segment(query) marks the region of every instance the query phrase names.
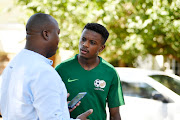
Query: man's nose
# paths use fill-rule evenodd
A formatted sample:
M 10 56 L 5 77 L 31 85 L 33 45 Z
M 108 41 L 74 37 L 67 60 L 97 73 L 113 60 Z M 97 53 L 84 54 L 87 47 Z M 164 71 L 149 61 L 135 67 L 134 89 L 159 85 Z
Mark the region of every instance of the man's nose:
M 89 44 L 86 40 L 83 44 L 84 47 L 89 47 Z

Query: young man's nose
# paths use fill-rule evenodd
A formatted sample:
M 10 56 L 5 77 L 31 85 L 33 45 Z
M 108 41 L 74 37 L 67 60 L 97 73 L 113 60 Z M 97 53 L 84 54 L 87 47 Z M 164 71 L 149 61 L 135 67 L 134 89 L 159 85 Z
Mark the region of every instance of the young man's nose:
M 84 47 L 89 47 L 89 44 L 86 40 L 83 44 Z

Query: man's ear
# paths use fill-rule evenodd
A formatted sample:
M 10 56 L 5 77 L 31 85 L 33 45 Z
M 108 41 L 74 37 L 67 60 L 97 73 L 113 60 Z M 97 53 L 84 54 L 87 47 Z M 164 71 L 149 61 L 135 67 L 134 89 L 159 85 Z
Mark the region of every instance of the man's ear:
M 99 51 L 100 52 L 102 52 L 106 46 L 104 45 L 102 45 Z
M 43 30 L 42 33 L 43 38 L 46 40 L 50 39 L 49 38 L 49 32 L 47 30 Z

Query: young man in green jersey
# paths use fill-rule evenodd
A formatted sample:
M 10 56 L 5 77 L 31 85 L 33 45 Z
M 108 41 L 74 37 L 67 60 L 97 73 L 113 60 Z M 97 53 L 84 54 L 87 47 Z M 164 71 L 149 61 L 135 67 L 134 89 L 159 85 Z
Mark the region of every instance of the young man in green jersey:
M 107 29 L 103 26 L 97 23 L 89 23 L 84 27 L 79 43 L 79 53 L 73 57 L 63 62 L 56 67 L 56 71 L 58 72 L 65 84 L 67 89 L 70 94 L 69 101 L 76 95 L 80 92 L 87 92 L 87 94 L 81 101 L 80 106 L 76 108 L 72 113 L 71 111 L 71 117 L 76 118 L 77 115 L 91 108 L 95 111 L 88 117 L 90 120 L 106 120 L 106 101 L 108 104 L 110 115 L 110 120 L 120 120 L 121 118 L 119 110 L 119 106 L 123 105 L 124 103 L 123 95 L 121 86 L 120 79 L 113 66 L 97 55 L 105 48 L 105 43 L 109 35 Z

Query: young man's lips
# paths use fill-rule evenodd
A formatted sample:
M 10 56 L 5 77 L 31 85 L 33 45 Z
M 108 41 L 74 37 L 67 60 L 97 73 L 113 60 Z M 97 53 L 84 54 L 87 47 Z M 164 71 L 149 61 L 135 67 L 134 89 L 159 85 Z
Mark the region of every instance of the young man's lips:
M 81 53 L 85 54 L 89 52 L 88 51 L 83 49 L 80 49 Z

